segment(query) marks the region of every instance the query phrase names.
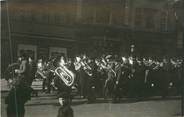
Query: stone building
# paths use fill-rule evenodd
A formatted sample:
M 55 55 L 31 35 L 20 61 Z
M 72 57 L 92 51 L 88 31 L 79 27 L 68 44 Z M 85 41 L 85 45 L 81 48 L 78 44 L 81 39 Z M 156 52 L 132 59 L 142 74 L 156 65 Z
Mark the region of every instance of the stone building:
M 8 2 L 4 1 L 1 1 L 2 17 L 2 23 L 1 27 L 2 31 L 2 59 L 3 63 L 2 68 L 3 70 L 10 62 L 11 57 L 15 62 L 16 57 L 23 51 L 27 51 L 35 59 L 42 58 L 46 59 L 52 56 L 56 56 L 58 54 L 62 54 L 69 58 L 81 53 L 87 53 L 91 56 L 97 56 L 103 53 L 113 53 L 123 55 L 130 55 L 130 46 L 135 44 L 135 49 L 134 53 L 138 56 L 175 55 L 177 50 L 176 35 L 176 19 L 173 8 L 165 1 L 143 0 L 51 0 L 42 0 L 38 1 L 28 0 L 8 0 Z M 10 45 L 12 48 L 12 58 L 10 55 Z

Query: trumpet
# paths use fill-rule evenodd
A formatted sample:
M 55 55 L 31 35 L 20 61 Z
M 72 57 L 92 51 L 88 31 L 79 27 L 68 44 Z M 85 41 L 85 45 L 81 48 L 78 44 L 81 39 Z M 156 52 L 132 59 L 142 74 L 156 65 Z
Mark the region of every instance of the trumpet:
M 87 62 L 81 61 L 81 65 L 82 65 L 85 72 L 90 76 L 92 76 L 92 71 L 91 73 L 92 68 L 86 63 Z
M 43 78 L 46 79 L 47 77 L 44 71 L 38 70 L 37 69 L 37 73 Z

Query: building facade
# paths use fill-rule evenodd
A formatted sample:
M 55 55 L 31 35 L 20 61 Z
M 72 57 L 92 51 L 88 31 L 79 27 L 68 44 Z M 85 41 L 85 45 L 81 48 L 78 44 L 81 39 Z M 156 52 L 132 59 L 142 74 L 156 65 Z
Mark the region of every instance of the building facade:
M 52 2 L 47 0 L 38 1 L 24 0 L 9 0 L 9 2 L 4 1 L 1 5 L 2 11 L 2 27 L 1 25 L 2 33 L 2 61 L 6 61 L 2 67 L 2 69 L 6 67 L 11 58 L 12 58 L 14 62 L 21 52 L 26 51 L 36 60 L 39 58 L 47 59 L 58 54 L 62 54 L 69 58 L 81 53 L 87 53 L 91 56 L 97 56 L 103 53 L 113 53 L 123 55 L 130 55 L 130 46 L 135 44 L 135 55 L 140 56 L 171 55 L 175 55 L 177 49 L 176 36 L 176 20 L 173 8 L 169 6 L 169 4 L 163 2 L 155 3 L 151 3 L 152 0 L 141 0 L 142 2 L 135 0 L 52 0 Z M 10 50 L 12 46 L 12 57 L 11 56 Z

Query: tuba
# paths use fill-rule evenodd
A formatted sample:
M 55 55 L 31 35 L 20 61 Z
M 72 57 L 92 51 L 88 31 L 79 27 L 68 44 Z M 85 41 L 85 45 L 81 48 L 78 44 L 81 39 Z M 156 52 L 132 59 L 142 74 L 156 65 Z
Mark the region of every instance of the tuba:
M 69 70 L 64 66 L 59 66 L 61 67 L 57 67 L 55 70 L 56 75 L 60 77 L 59 78 L 66 84 L 64 85 L 71 86 L 72 86 L 74 82 L 75 78 L 75 74 L 71 71 Z
M 64 82 L 66 86 L 70 86 L 69 87 L 73 85 L 75 78 L 75 74 L 64 65 L 61 65 L 61 64 L 55 67 L 53 64 L 54 61 L 50 62 L 50 66 L 49 64 L 50 68 L 49 66 L 50 71 L 54 73 Z

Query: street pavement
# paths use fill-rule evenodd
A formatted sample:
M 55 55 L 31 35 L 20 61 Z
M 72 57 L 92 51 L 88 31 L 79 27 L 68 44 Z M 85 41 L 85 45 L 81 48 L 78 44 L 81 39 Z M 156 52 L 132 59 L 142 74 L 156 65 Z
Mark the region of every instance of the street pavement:
M 87 104 L 87 101 L 84 99 L 80 99 L 79 97 L 75 97 L 72 102 L 72 107 L 74 111 L 74 117 L 182 117 L 180 116 L 179 116 L 181 112 L 181 102 L 180 98 L 171 98 L 164 100 L 163 101 L 160 97 L 156 97 L 142 101 L 139 101 L 127 99 L 122 99 L 121 103 L 114 104 L 109 100 L 104 101 L 103 99 L 98 99 L 96 103 L 91 104 Z M 57 117 L 57 112 L 59 108 L 59 105 L 57 97 L 54 93 L 52 94 L 46 94 L 39 92 L 39 93 L 38 97 L 32 97 L 32 99 L 26 103 L 25 108 L 26 110 L 25 117 Z M 8 87 L 4 84 L 6 84 L 6 81 L 1 81 L 1 116 L 3 117 L 7 117 L 6 113 L 6 109 L 7 105 L 5 103 L 5 98 L 8 92 Z M 3 89 L 2 87 L 3 84 Z
M 122 100 L 121 103 L 115 104 L 111 103 L 111 101 L 105 101 L 102 99 L 98 99 L 96 103 L 92 104 L 87 104 L 85 99 L 79 99 L 77 96 L 72 102 L 72 107 L 74 111 L 74 117 L 179 117 L 180 109 L 181 105 L 181 101 L 178 99 L 173 98 L 173 99 L 162 100 L 158 98 L 154 99 L 151 99 L 143 101 L 136 101 L 125 99 Z M 25 117 L 57 117 L 57 112 L 59 108 L 59 104 L 56 96 L 54 95 L 50 95 L 41 93 L 40 92 L 38 97 L 32 97 L 32 99 L 28 102 L 26 104 L 25 109 L 26 107 L 26 112 Z M 3 94 L 1 99 L 1 105 L 2 117 L 7 117 L 6 114 L 6 106 L 8 106 L 4 103 L 4 99 L 6 94 Z

